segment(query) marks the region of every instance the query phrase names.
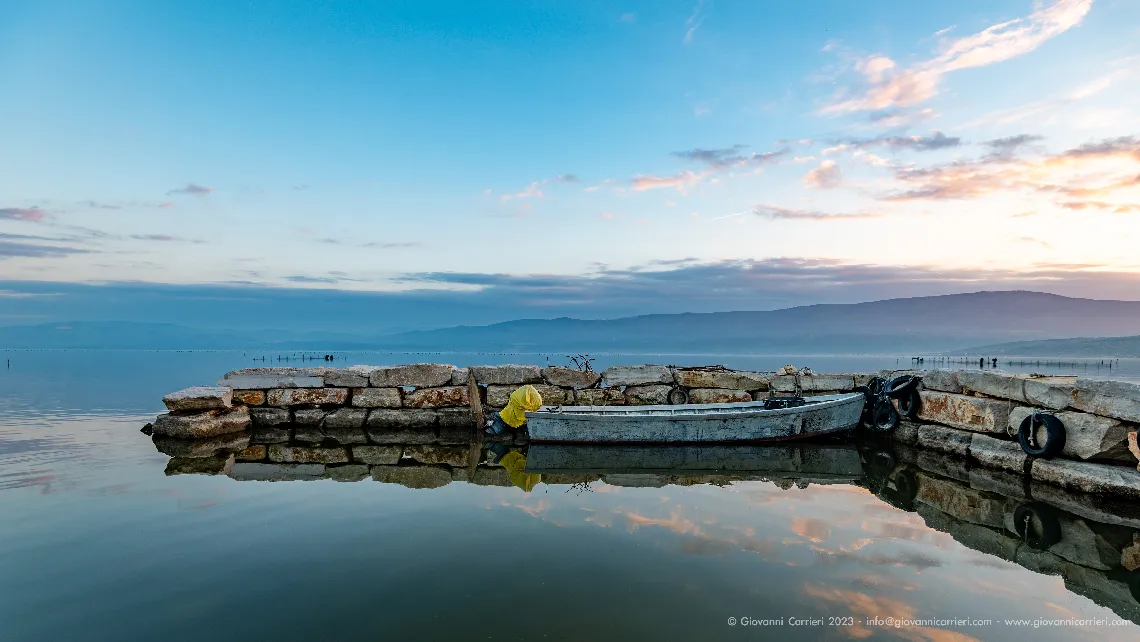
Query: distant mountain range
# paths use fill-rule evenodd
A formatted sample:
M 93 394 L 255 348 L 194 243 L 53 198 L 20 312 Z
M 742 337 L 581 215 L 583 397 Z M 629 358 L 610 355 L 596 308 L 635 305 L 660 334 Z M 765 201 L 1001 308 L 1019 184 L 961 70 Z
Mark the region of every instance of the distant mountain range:
M 772 311 L 660 314 L 604 320 L 556 319 L 528 319 L 483 326 L 461 326 L 435 330 L 376 335 L 363 328 L 357 333 L 297 333 L 284 330 L 226 332 L 173 325 L 108 321 L 0 327 L 0 348 L 214 349 L 309 349 L 326 350 L 379 349 L 409 351 L 618 352 L 765 354 L 824 354 L 942 352 L 964 350 L 966 346 L 987 346 L 968 351 L 997 353 L 997 346 L 1077 336 L 1122 337 L 1117 344 L 1105 343 L 1125 350 L 1140 332 L 1140 302 L 1080 299 L 1025 291 L 1008 291 L 897 299 L 855 304 L 811 305 Z
M 1104 357 L 1127 358 L 1140 358 L 1140 336 L 1128 336 L 1124 337 L 1104 337 L 1053 339 L 1034 341 L 1022 341 L 975 347 L 953 352 L 957 355 L 999 355 L 1055 357 L 1078 357 L 1089 358 Z

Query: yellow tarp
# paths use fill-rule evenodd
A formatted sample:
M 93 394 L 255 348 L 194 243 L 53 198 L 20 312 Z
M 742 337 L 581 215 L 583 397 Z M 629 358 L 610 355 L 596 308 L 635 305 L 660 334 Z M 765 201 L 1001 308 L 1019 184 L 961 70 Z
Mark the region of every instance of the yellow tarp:
M 507 469 L 510 481 L 515 486 L 527 492 L 531 492 L 534 487 L 541 481 L 541 475 L 526 473 L 525 470 L 526 461 L 524 456 L 518 451 L 513 450 L 505 455 L 499 463 Z
M 539 392 L 531 385 L 525 385 L 512 392 L 507 405 L 499 414 L 503 421 L 513 428 L 518 428 L 526 422 L 525 412 L 533 412 L 539 410 L 542 405 L 542 398 Z

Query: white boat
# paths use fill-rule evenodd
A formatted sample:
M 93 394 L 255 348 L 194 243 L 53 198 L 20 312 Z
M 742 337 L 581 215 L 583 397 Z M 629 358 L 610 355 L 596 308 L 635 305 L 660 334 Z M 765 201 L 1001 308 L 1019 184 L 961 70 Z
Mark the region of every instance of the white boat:
M 779 408 L 769 400 L 738 403 L 629 406 L 549 406 L 526 414 L 530 441 L 538 443 L 658 443 L 759 442 L 799 439 L 852 429 L 859 423 L 865 399 L 863 392 L 803 397 L 803 405 Z

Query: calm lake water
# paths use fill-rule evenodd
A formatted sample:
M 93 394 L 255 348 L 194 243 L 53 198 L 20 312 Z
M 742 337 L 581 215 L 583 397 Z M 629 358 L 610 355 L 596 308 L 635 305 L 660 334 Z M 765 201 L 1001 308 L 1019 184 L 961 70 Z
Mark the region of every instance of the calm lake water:
M 639 640 L 800 639 L 1007 640 L 1138 639 L 1140 582 L 1119 561 L 1140 529 L 1131 509 L 1061 494 L 895 446 L 841 442 L 719 455 L 724 470 L 701 469 L 701 452 L 679 461 L 675 453 L 640 453 L 635 468 L 607 468 L 613 453 L 514 447 L 542 477 L 526 492 L 484 460 L 473 475 L 457 465 L 420 466 L 405 457 L 391 482 L 319 480 L 257 481 L 256 463 L 227 461 L 234 444 L 156 444 L 138 430 L 161 411 L 161 395 L 185 386 L 212 382 L 228 369 L 256 365 L 243 353 L 10 352 L 11 365 L 0 376 L 0 640 L 245 639 L 370 639 Z M 722 363 L 731 367 L 772 369 L 789 362 L 823 372 L 895 367 L 894 357 L 612 357 L 598 358 L 597 370 L 613 363 Z M 545 361 L 545 356 L 350 354 L 340 364 L 440 361 L 458 364 Z M 420 470 L 461 480 L 434 488 L 417 488 Z M 1015 519 L 1027 515 L 1048 538 L 1020 537 Z M 1137 372 L 1136 364 L 1122 360 L 1117 372 Z

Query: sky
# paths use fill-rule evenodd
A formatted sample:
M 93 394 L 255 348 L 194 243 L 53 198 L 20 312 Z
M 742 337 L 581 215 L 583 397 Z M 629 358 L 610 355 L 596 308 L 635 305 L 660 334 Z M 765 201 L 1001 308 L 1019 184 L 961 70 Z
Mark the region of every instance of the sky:
M 475 321 L 563 315 L 593 318 L 620 314 L 745 309 L 1010 288 L 1101 298 L 1140 299 L 1140 3 L 1123 0 L 965 0 L 951 3 L 659 1 L 161 3 L 0 1 L 0 324 L 27 323 L 61 314 L 105 318 L 116 312 L 93 304 L 104 294 L 150 301 L 236 297 L 312 302 L 372 295 L 397 324 L 418 324 L 434 300 Z M 37 296 L 68 303 L 50 313 Z

